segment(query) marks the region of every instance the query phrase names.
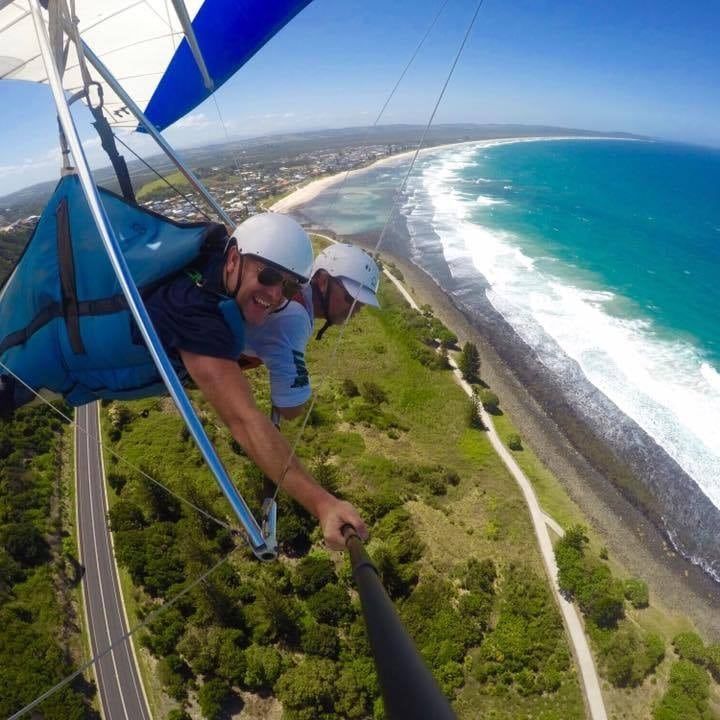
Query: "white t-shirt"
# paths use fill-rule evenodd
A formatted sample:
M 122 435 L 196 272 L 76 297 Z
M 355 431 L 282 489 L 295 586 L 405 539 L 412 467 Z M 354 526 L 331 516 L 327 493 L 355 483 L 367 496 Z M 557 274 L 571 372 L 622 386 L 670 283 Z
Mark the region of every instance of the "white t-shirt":
M 303 404 L 310 398 L 311 390 L 309 375 L 305 363 L 305 349 L 313 330 L 313 320 L 307 308 L 312 308 L 312 289 L 309 284 L 302 288 L 304 304 L 293 299 L 279 312 L 272 313 L 261 326 L 245 326 L 246 334 L 244 356 L 259 358 L 266 366 L 270 375 L 271 395 L 273 405 L 280 408 L 293 407 Z

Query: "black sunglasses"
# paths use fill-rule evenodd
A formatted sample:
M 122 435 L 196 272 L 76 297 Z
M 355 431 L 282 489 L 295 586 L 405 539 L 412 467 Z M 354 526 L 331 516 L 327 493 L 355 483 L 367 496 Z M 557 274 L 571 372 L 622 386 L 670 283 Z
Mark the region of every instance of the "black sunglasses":
M 289 300 L 296 296 L 300 289 L 300 283 L 297 279 L 288 278 L 279 271 L 274 268 L 269 266 L 265 266 L 258 272 L 257 276 L 258 282 L 264 286 L 269 287 L 273 287 L 278 285 L 282 285 L 282 293 L 285 298 Z

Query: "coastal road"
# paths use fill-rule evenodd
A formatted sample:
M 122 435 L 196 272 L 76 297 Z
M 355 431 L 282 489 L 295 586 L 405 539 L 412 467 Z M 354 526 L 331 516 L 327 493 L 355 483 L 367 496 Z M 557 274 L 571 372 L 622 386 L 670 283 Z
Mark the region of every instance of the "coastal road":
M 548 525 L 559 535 L 563 534 L 562 528 L 550 517 L 543 513 L 530 481 L 517 464 L 509 451 L 502 443 L 494 427 L 491 417 L 480 404 L 479 410 L 483 424 L 487 428 L 488 436 L 493 447 L 520 488 L 529 509 L 535 533 L 547 574 L 550 579 L 554 594 L 562 615 L 567 632 L 580 673 L 586 703 L 592 720 L 607 720 L 607 714 L 601 692 L 597 671 L 578 612 L 574 605 L 566 600 L 560 592 L 557 579 L 558 570 L 548 529 Z M 420 310 L 414 300 L 397 278 L 385 268 L 384 273 L 395 285 L 414 310 Z M 449 358 L 457 382 L 469 396 L 473 396 L 472 388 L 464 379 L 454 360 Z
M 104 473 L 98 441 L 100 434 L 97 402 L 77 409 L 75 440 L 77 522 L 80 560 L 85 570 L 82 581 L 86 623 L 93 657 L 107 649 L 111 644 L 124 636 L 128 630 L 107 519 L 107 504 Z M 104 720 L 151 720 L 136 663 L 131 641 L 127 638 L 93 664 Z

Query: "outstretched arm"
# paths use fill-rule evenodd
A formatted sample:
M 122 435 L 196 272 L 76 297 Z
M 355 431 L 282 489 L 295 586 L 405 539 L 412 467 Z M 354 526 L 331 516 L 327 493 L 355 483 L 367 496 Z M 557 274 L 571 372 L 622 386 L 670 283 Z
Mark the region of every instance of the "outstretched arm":
M 235 362 L 184 351 L 179 351 L 184 365 L 202 393 L 213 406 L 230 430 L 234 438 L 264 473 L 277 484 L 291 455 L 290 446 L 268 418 L 255 404 L 249 383 Z M 368 537 L 366 526 L 354 507 L 349 503 L 340 500 L 318 485 L 294 455 L 290 462 L 281 487 L 319 520 L 327 546 L 333 549 L 343 549 L 345 545 L 341 531 L 342 525 L 351 524 L 362 538 Z

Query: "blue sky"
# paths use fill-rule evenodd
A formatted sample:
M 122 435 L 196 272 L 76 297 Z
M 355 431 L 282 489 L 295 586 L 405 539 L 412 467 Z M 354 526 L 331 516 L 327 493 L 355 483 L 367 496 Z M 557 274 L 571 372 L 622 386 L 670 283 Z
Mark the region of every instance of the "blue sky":
M 614 0 L 486 0 L 435 122 L 522 123 L 634 132 L 674 140 L 720 146 L 720 52 L 716 38 L 720 20 L 720 4 L 715 0 L 696 0 L 689 2 Z M 231 137 L 288 131 L 371 124 L 443 0 L 315 0 L 215 95 Z M 47 87 L 0 81 L 0 195 L 32 183 L 57 176 L 58 158 L 54 113 Z M 438 23 L 381 122 L 425 123 L 476 5 L 474 0 L 449 0 Z M 225 138 L 214 102 L 207 102 L 167 131 L 168 138 L 181 148 Z M 134 137 L 134 148 L 152 152 L 146 139 Z M 76 111 L 81 126 L 87 126 L 86 112 Z M 87 152 L 99 160 L 94 138 Z M 92 130 L 83 129 L 83 136 L 92 138 Z

